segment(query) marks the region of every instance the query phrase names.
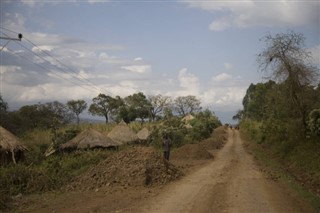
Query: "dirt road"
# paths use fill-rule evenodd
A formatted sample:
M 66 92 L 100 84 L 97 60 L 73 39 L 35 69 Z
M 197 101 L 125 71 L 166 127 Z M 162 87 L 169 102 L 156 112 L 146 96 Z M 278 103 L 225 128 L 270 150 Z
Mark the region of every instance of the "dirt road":
M 129 212 L 157 212 L 161 213 L 180 212 L 271 212 L 313 212 L 312 208 L 307 205 L 300 199 L 292 195 L 292 192 L 279 184 L 265 177 L 258 167 L 255 163 L 252 156 L 245 152 L 238 130 L 228 130 L 228 140 L 225 146 L 217 155 L 215 160 L 193 173 L 185 177 L 181 180 L 168 185 L 159 195 L 151 198 L 138 207 L 130 208 Z

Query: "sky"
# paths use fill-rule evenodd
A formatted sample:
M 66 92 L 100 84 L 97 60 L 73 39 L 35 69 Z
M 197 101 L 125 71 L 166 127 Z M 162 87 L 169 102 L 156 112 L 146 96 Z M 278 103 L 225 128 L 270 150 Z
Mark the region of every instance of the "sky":
M 242 100 L 250 84 L 266 81 L 266 75 L 258 71 L 257 56 L 266 46 L 262 38 L 268 34 L 285 33 L 292 30 L 305 36 L 305 46 L 312 54 L 315 66 L 320 66 L 320 1 L 252 0 L 236 0 L 228 1 L 218 0 L 166 1 L 128 0 L 124 1 L 108 0 L 39 1 L 29 0 L 0 0 L 0 37 L 18 38 L 18 33 L 24 34 L 21 41 L 11 41 L 0 39 L 1 56 L 0 63 L 0 86 L 1 96 L 9 105 L 9 110 L 16 110 L 23 105 L 41 103 L 57 100 L 63 103 L 72 99 L 85 99 L 90 105 L 92 99 L 101 93 L 113 96 L 125 97 L 141 91 L 147 96 L 160 94 L 174 98 L 181 96 L 193 95 L 200 99 L 203 107 L 213 110 L 223 123 L 232 122 L 231 118 L 242 106 Z

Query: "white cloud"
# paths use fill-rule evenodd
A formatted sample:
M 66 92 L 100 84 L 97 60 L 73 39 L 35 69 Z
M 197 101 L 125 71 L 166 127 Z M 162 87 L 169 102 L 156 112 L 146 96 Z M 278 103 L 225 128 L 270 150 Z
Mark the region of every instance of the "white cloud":
M 34 47 L 33 46 L 32 51 L 37 53 L 41 53 L 41 51 L 49 51 L 49 52 L 53 50 L 55 47 L 56 46 L 45 45 L 41 45 L 43 46 Z
M 212 77 L 212 79 L 216 82 L 221 82 L 232 79 L 232 75 L 226 73 L 223 73 L 219 74 L 215 76 Z
M 103 52 L 99 54 L 99 58 L 104 59 L 109 59 L 110 57 L 107 53 Z
M 0 65 L 0 74 L 2 74 L 10 72 L 15 72 L 17 70 L 21 70 L 21 67 L 17 66 L 4 66 Z
M 140 57 L 136 57 L 138 58 L 134 58 L 134 61 L 142 61 L 144 59 Z
M 230 70 L 234 68 L 234 65 L 230 63 L 226 63 L 228 62 L 224 63 L 224 66 L 226 70 Z
M 318 45 L 313 47 L 308 50 L 312 53 L 311 54 L 313 63 L 314 63 L 319 66 L 320 66 L 320 44 Z
M 217 85 L 213 85 L 209 87 L 210 89 L 205 90 L 200 93 L 199 96 L 201 100 L 202 105 L 205 107 L 209 107 L 219 111 L 228 111 L 237 109 L 242 107 L 241 104 L 247 88 L 247 85 L 232 86 L 231 82 L 229 85 L 225 87 Z
M 5 13 L 4 19 L 1 20 L 2 27 L 8 28 L 9 29 L 13 29 L 17 32 L 23 32 L 25 31 L 25 27 L 24 27 L 26 19 L 24 16 L 19 13 Z M 11 34 L 9 35 L 15 37 L 16 35 L 13 36 L 11 32 L 7 32 Z
M 230 27 L 232 24 L 228 18 L 222 18 L 222 19 L 215 21 L 214 21 L 210 24 L 208 28 L 210 29 L 208 30 L 217 31 L 222 31 Z
M 241 103 L 242 100 L 245 94 L 245 91 L 247 91 L 243 88 L 233 87 L 227 88 L 224 93 L 221 94 L 224 94 L 220 96 L 215 102 L 216 104 L 225 106 L 228 105 L 237 103 Z
M 187 68 L 184 68 L 179 71 L 178 80 L 179 78 L 179 84 L 182 89 L 188 93 L 193 94 L 198 94 L 199 90 L 199 80 L 194 74 L 188 73 L 188 72 Z
M 127 66 L 122 66 L 121 68 L 132 72 L 139 73 L 145 73 L 150 71 L 151 70 L 151 66 L 149 65 L 131 65 Z
M 212 22 L 209 26 L 209 30 L 220 31 L 233 27 L 239 27 L 241 28 L 257 26 L 265 26 L 269 27 L 274 26 L 283 26 L 287 27 L 308 25 L 312 24 L 317 26 L 320 20 L 319 13 L 319 1 L 291 1 L 287 0 L 279 1 L 255 1 L 251 0 L 247 1 L 207 1 L 195 0 L 193 1 L 186 1 L 187 4 L 192 7 L 210 11 L 218 11 L 221 16 L 212 21 Z

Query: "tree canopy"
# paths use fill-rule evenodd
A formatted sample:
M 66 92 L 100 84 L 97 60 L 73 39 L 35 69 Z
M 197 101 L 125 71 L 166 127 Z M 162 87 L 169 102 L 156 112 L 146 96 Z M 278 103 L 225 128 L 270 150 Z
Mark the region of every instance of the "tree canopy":
M 77 124 L 79 125 L 80 119 L 79 120 L 79 116 L 87 107 L 87 103 L 83 100 L 71 100 L 67 102 L 67 105 L 70 110 L 76 115 L 77 120 Z

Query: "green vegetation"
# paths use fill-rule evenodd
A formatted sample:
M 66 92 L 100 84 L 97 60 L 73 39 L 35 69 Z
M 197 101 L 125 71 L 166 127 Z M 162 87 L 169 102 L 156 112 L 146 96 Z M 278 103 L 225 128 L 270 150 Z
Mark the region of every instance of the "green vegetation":
M 275 153 L 273 149 L 268 149 L 261 145 L 256 143 L 248 138 L 249 132 L 242 131 L 242 137 L 245 137 L 245 141 L 249 142 L 249 147 L 250 151 L 254 153 L 254 155 L 259 162 L 266 167 L 270 177 L 273 179 L 282 181 L 288 185 L 296 191 L 300 196 L 304 198 L 318 211 L 320 210 L 320 199 L 319 195 L 309 188 L 306 188 L 305 182 L 301 183 L 302 180 L 297 178 L 295 175 L 298 171 L 293 172 L 292 169 L 297 169 L 296 165 L 290 165 L 285 159 L 281 158 Z M 297 147 L 298 155 L 294 153 L 291 154 L 297 158 L 291 162 L 299 162 L 301 160 L 302 167 L 307 166 L 308 168 L 308 160 L 312 159 L 312 157 L 316 157 L 314 155 L 307 159 L 303 160 L 303 157 L 307 156 L 306 152 L 307 153 L 316 153 L 312 149 L 316 147 L 308 147 L 310 148 Z M 312 177 L 308 177 L 308 174 L 303 173 L 306 178 L 304 181 L 312 180 Z
M 0 124 L 19 136 L 29 150 L 25 154 L 25 159 L 17 164 L 4 165 L 0 167 L 0 210 L 11 208 L 12 202 L 12 197 L 20 194 L 41 193 L 62 188 L 67 185 L 77 176 L 118 151 L 104 150 L 98 149 L 94 150 L 78 151 L 70 153 L 56 152 L 48 157 L 45 157 L 46 150 L 52 145 L 56 149 L 62 144 L 70 140 L 83 130 L 90 128 L 94 129 L 106 135 L 115 127 L 116 123 L 96 124 L 80 123 L 80 125 L 76 124 L 70 124 L 70 120 L 74 113 L 77 117 L 84 109 L 86 105 L 83 101 L 69 101 L 67 107 L 58 102 L 53 102 L 22 107 L 17 111 L 12 112 L 8 111 L 7 103 L 1 99 L 1 115 L 6 119 L 1 119 Z M 181 146 L 187 143 L 194 143 L 210 136 L 213 130 L 222 124 L 212 111 L 198 109 L 194 115 L 194 119 L 189 121 L 182 121 L 180 116 L 173 116 L 173 106 L 169 107 L 168 97 L 157 96 L 157 101 L 147 102 L 145 96 L 141 93 L 125 98 L 125 107 L 129 107 L 133 116 L 139 120 L 129 124 L 131 128 L 136 132 L 145 127 L 152 131 L 152 135 L 145 145 L 154 147 L 161 150 L 162 146 L 163 134 L 168 133 L 172 140 L 173 148 Z M 110 110 L 107 114 L 112 117 L 116 115 L 114 110 Z M 149 113 L 152 102 L 156 108 L 152 108 L 154 113 Z M 128 146 L 122 146 L 119 150 L 128 148 Z M 149 122 L 143 122 L 145 118 L 149 118 Z M 144 105 L 140 103 L 148 104 L 143 110 Z M 164 110 L 172 112 L 165 114 Z M 102 107 L 101 103 L 95 108 Z M 186 107 L 189 113 L 191 108 Z M 153 117 L 143 117 L 149 115 Z M 189 125 L 187 129 L 185 125 Z
M 318 196 L 320 195 L 320 137 L 319 133 L 320 115 L 320 84 L 318 80 L 319 73 L 319 69 L 310 63 L 310 55 L 303 46 L 304 38 L 301 34 L 297 34 L 293 32 L 283 34 L 278 34 L 274 36 L 268 35 L 264 38 L 268 47 L 258 56 L 258 60 L 261 70 L 270 73 L 273 80 L 264 83 L 252 84 L 249 87 L 243 100 L 243 110 L 241 110 L 233 117 L 240 120 L 240 129 L 251 141 L 255 141 L 260 150 L 260 157 L 263 153 L 271 161 L 276 160 L 282 169 L 289 172 L 292 176 L 312 193 Z

